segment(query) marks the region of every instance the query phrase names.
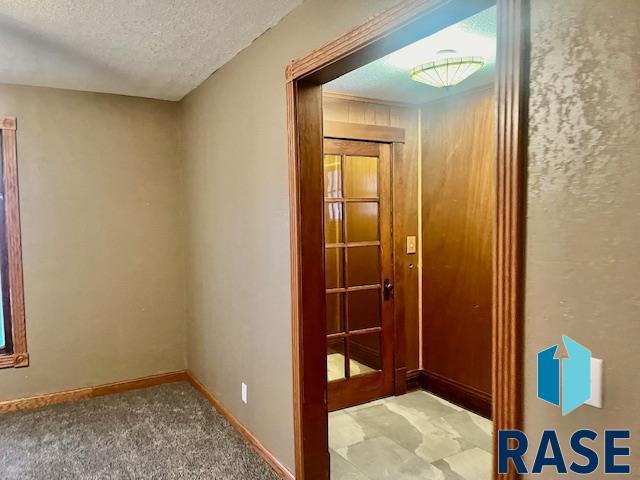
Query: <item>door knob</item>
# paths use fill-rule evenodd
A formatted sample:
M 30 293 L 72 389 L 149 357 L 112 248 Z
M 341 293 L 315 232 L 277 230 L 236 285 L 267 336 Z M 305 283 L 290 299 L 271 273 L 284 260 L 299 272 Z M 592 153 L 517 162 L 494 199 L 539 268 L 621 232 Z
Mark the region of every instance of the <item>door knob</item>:
M 388 300 L 392 297 L 393 293 L 394 286 L 393 285 L 389 279 L 385 279 L 384 281 L 383 290 L 384 300 Z

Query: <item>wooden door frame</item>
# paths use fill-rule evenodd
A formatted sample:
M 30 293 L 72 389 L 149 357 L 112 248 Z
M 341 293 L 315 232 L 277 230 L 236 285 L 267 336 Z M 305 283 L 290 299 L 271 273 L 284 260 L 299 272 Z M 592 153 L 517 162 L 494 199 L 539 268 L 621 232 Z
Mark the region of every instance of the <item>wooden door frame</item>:
M 394 309 L 393 316 L 394 320 L 393 337 L 393 369 L 394 395 L 401 395 L 407 392 L 407 378 L 404 309 L 403 302 L 396 302 L 397 298 L 404 299 L 404 280 L 399 273 L 402 265 L 401 256 L 397 246 L 395 234 L 397 230 L 396 221 L 406 213 L 398 211 L 396 193 L 396 178 L 395 174 L 396 164 L 403 161 L 405 138 L 405 129 L 400 127 L 331 121 L 323 121 L 323 137 L 356 141 L 368 141 L 389 144 L 391 149 L 391 191 L 392 251 L 392 282 L 394 286 Z
M 498 39 L 496 90 L 497 139 L 494 200 L 493 285 L 493 342 L 492 365 L 493 391 L 492 404 L 494 433 L 503 429 L 518 429 L 522 427 L 523 390 L 522 351 L 523 321 L 524 184 L 526 160 L 529 51 L 528 0 L 405 0 L 346 34 L 287 66 L 286 79 L 290 196 L 293 382 L 295 465 L 297 480 L 324 480 L 330 477 L 330 465 L 328 451 L 325 300 L 324 271 L 322 161 L 323 126 L 322 111 L 322 84 L 493 5 L 498 5 Z M 515 472 L 494 477 L 511 480 L 519 478 Z
M 325 137 L 323 154 L 347 156 L 351 155 L 378 156 L 378 201 L 380 273 L 379 283 L 380 288 L 376 290 L 380 303 L 380 324 L 382 337 L 381 368 L 377 372 L 365 375 L 348 375 L 343 379 L 330 382 L 327 388 L 327 401 L 328 411 L 334 411 L 396 394 L 395 324 L 394 295 L 383 301 L 383 279 L 394 281 L 392 211 L 393 204 L 391 167 L 393 143 L 374 141 L 364 141 L 354 138 L 346 138 L 344 132 L 337 136 Z M 344 320 L 347 326 L 344 332 L 337 333 L 334 337 L 352 338 L 352 331 L 349 325 L 349 295 L 345 293 L 346 316 Z M 346 226 L 342 241 L 347 243 L 351 240 L 345 234 L 349 229 L 350 216 L 345 212 L 348 204 L 344 202 L 343 225 Z M 349 266 L 350 252 L 345 248 L 344 264 L 347 283 L 349 280 Z M 347 358 L 352 358 L 354 343 L 350 340 L 344 345 Z M 364 331 L 371 329 L 355 329 L 357 338 Z M 342 196 L 347 196 L 343 189 Z M 346 282 L 345 287 L 349 288 Z

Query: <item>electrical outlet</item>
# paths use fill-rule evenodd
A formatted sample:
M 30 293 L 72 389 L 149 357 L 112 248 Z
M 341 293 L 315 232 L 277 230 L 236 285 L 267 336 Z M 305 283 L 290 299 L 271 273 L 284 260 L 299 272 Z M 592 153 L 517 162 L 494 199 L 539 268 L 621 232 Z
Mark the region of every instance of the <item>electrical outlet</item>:
M 243 382 L 242 381 L 241 390 L 241 394 L 242 402 L 246 404 L 248 403 L 248 389 L 247 385 Z

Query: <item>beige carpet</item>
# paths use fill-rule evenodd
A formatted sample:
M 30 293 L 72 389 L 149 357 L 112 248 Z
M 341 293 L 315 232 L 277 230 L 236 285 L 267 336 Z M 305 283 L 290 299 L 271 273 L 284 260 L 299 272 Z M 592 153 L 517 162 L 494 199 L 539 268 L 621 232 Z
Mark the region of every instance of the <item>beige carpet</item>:
M 270 468 L 211 405 L 188 384 L 182 382 L 83 401 L 55 405 L 39 409 L 0 414 L 0 476 L 3 480 L 126 479 L 160 479 L 277 480 L 277 476 Z

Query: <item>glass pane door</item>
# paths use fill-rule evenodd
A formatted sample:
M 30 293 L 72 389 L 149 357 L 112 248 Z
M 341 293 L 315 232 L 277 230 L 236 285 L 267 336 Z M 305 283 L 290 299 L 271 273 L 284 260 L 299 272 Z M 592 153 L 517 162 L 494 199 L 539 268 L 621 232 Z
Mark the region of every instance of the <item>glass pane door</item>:
M 325 196 L 324 203 L 326 303 L 327 341 L 327 370 L 329 383 L 344 383 L 342 397 L 349 397 L 349 380 L 369 376 L 382 383 L 381 374 L 384 366 L 383 355 L 384 300 L 383 289 L 385 268 L 382 250 L 384 245 L 390 250 L 390 211 L 388 203 L 383 201 L 383 195 L 389 191 L 383 186 L 390 183 L 389 166 L 382 168 L 381 145 L 377 143 L 325 140 L 324 181 Z

